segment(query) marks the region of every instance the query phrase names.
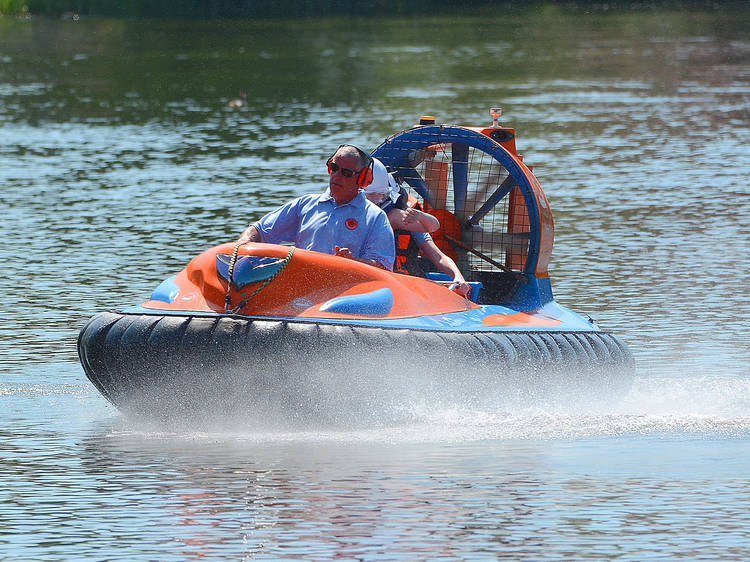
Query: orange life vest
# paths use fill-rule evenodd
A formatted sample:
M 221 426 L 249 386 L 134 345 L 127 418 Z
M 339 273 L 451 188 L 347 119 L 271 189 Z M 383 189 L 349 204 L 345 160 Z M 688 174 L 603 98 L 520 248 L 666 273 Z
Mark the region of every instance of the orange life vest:
M 396 250 L 396 259 L 394 265 L 394 272 L 410 275 L 420 276 L 424 277 L 424 272 L 419 262 L 419 246 L 413 238 L 410 231 L 398 229 L 394 231 Z M 408 193 L 405 189 L 401 188 L 401 195 L 395 205 L 395 207 L 400 209 L 413 208 L 422 212 L 423 209 L 416 197 Z

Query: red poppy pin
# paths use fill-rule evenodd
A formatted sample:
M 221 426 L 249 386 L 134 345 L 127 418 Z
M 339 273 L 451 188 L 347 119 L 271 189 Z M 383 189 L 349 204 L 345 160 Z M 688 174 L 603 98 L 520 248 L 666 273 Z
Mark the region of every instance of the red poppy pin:
M 358 222 L 355 218 L 351 218 L 347 220 L 346 221 L 346 225 L 348 229 L 353 230 L 357 228 L 358 226 Z

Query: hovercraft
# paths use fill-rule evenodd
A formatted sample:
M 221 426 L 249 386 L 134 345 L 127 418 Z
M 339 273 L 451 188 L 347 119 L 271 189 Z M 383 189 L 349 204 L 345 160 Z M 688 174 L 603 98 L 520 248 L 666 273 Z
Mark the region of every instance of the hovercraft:
M 623 342 L 591 321 L 555 302 L 547 269 L 555 235 L 552 214 L 541 185 L 516 150 L 514 129 L 498 124 L 499 109 L 492 109 L 493 123 L 487 127 L 436 125 L 433 118 L 422 118 L 419 125 L 389 137 L 373 152 L 426 210 L 439 219 L 442 227 L 433 236 L 436 244 L 456 262 L 473 289 L 467 298 L 452 291 L 448 280 L 424 263 L 425 278 L 394 273 L 345 258 L 285 246 L 257 243 L 219 245 L 195 257 L 184 270 L 162 282 L 144 304 L 95 315 L 80 332 L 77 349 L 86 375 L 106 399 L 124 412 L 234 415 L 252 409 L 262 416 L 270 410 L 321 411 L 336 401 L 360 410 L 389 407 L 427 394 L 447 400 L 460 396 L 463 404 L 482 406 L 512 395 L 523 401 L 551 398 L 578 400 L 582 394 L 621 397 L 630 387 L 634 374 L 634 358 Z

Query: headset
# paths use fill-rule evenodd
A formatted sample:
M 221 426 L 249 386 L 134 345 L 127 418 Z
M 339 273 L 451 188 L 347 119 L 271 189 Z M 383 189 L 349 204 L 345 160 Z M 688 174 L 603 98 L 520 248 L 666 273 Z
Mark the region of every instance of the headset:
M 370 155 L 355 145 L 347 144 L 341 144 L 336 150 L 332 156 L 327 160 L 326 164 L 328 169 L 328 173 L 332 174 L 331 165 L 332 159 L 341 147 L 352 147 L 359 153 L 360 159 L 366 162 L 365 167 L 357 174 L 357 185 L 361 188 L 365 187 L 371 184 L 373 180 L 374 170 L 374 163 Z

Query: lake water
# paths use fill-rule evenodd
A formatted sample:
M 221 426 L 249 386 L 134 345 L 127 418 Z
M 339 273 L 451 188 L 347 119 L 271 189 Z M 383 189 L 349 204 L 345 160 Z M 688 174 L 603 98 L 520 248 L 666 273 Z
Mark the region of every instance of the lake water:
M 478 16 L 266 22 L 22 21 L 0 20 L 0 259 L 4 267 L 0 359 L 0 559 L 361 559 L 747 559 L 750 555 L 750 351 L 746 329 L 750 312 L 750 10 L 745 3 L 717 9 L 590 11 L 547 6 L 518 13 L 502 8 Z M 591 396 L 553 408 L 531 403 L 479 412 L 459 403 L 446 407 L 427 393 L 409 418 L 336 426 L 240 426 L 197 431 L 189 427 L 157 427 L 120 416 L 88 382 L 77 360 L 75 340 L 86 319 L 101 310 L 141 303 L 158 283 L 207 247 L 235 239 L 248 222 L 293 196 L 325 188 L 325 159 L 344 141 L 371 148 L 430 113 L 441 123 L 484 125 L 492 105 L 504 107 L 503 124 L 516 127 L 518 146 L 546 189 L 556 220 L 556 243 L 551 266 L 553 289 L 559 302 L 594 318 L 629 344 L 639 366 L 633 390 L 618 404 L 604 406 Z M 248 107 L 231 111 L 225 102 L 247 91 Z

